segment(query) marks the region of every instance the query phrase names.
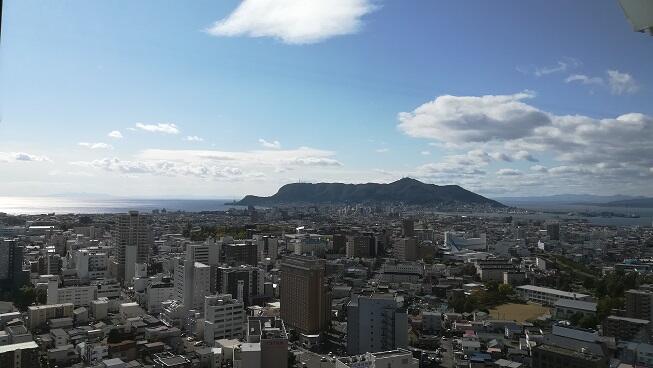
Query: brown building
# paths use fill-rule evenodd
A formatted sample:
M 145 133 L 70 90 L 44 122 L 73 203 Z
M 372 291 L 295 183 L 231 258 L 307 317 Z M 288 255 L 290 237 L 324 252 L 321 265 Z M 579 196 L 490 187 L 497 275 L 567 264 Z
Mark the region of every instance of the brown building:
M 652 308 L 653 292 L 641 289 L 633 289 L 625 291 L 624 295 L 626 313 L 626 317 L 647 320 L 651 320 L 652 314 Z
M 540 345 L 533 349 L 532 358 L 532 368 L 558 368 L 562 367 L 569 368 L 608 368 L 608 361 L 603 357 L 589 353 L 565 348 L 552 345 Z
M 301 256 L 286 256 L 281 263 L 281 317 L 287 325 L 294 327 L 302 333 L 310 335 L 317 334 L 327 328 L 330 315 L 330 300 L 324 276 L 324 261 L 315 257 Z
M 418 249 L 417 240 L 414 238 L 400 238 L 395 241 L 394 246 L 394 254 L 397 259 L 404 261 L 413 261 L 417 260 L 418 254 Z

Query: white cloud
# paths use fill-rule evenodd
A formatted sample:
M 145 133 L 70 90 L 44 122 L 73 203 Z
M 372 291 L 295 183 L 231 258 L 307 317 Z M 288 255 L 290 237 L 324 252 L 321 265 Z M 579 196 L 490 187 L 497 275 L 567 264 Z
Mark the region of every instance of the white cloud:
M 277 167 L 298 165 L 301 166 L 343 166 L 340 162 L 333 158 L 335 152 L 305 147 L 289 150 L 265 150 L 243 151 L 194 150 L 170 150 L 148 149 L 141 152 L 137 157 L 142 160 L 152 160 L 181 161 L 193 163 L 208 162 L 216 162 L 227 163 L 244 167 Z
M 517 69 L 520 72 L 526 74 L 531 74 L 537 77 L 545 76 L 551 74 L 559 73 L 563 72 L 579 67 L 583 63 L 579 60 L 574 58 L 566 57 L 557 62 L 553 65 L 541 66 L 518 66 Z
M 497 174 L 499 176 L 519 176 L 523 174 L 520 170 L 508 168 L 498 169 Z
M 41 162 L 52 161 L 47 156 L 37 155 L 27 153 L 23 152 L 0 152 L 0 162 L 8 163 L 13 162 Z
M 421 151 L 420 154 L 423 155 L 428 156 L 426 155 L 431 155 L 431 152 L 427 150 L 423 150 L 425 151 Z
M 566 83 L 576 82 L 585 85 L 604 86 L 608 88 L 612 94 L 616 95 L 631 94 L 637 92 L 639 88 L 638 84 L 634 78 L 629 74 L 620 72 L 616 70 L 606 70 L 606 78 L 598 77 L 593 77 L 582 74 L 575 74 L 571 75 L 565 79 Z
M 380 148 L 375 150 L 376 153 L 385 153 L 389 152 L 389 149 L 387 148 Z
M 138 129 L 149 132 L 154 132 L 168 134 L 178 134 L 180 131 L 176 125 L 171 123 L 162 123 L 152 124 L 136 123 L 135 127 Z
M 198 136 L 186 136 L 183 140 L 191 142 L 200 142 L 204 141 L 204 139 Z
M 413 112 L 403 112 L 399 114 L 399 129 L 409 136 L 456 143 L 485 142 L 515 139 L 530 136 L 536 128 L 549 125 L 551 121 L 548 115 L 538 109 L 523 102 L 523 100 L 533 98 L 535 94 L 527 91 L 511 95 L 488 95 L 479 97 L 471 96 L 455 96 L 447 95 L 441 96 L 416 108 Z
M 123 138 L 123 136 L 121 132 L 117 130 L 115 130 L 110 132 L 109 132 L 107 136 L 114 139 L 119 139 Z
M 205 31 L 214 36 L 228 36 L 271 37 L 279 39 L 288 44 L 307 44 L 319 42 L 332 37 L 337 36 L 356 33 L 362 26 L 362 17 L 373 11 L 375 7 L 370 0 L 341 0 L 319 1 L 293 0 L 243 0 L 237 8 L 227 17 L 216 22 Z
M 528 152 L 529 151 L 524 150 L 520 150 L 513 155 L 514 158 L 518 160 L 523 160 L 533 162 L 539 162 L 539 160 Z
M 616 70 L 607 70 L 608 79 L 608 83 L 610 87 L 611 92 L 616 95 L 631 94 L 637 92 L 639 88 L 637 83 L 633 77 L 629 74 L 620 72 Z
M 569 76 L 565 79 L 565 83 L 578 82 L 585 85 L 602 85 L 604 84 L 604 80 L 602 78 L 598 77 L 590 77 L 586 75 L 580 74 L 574 74 Z
M 550 168 L 540 165 L 532 166 L 528 172 L 518 172 L 513 168 L 506 168 L 484 178 L 485 183 L 506 188 L 524 186 L 530 183 L 561 188 L 583 187 L 602 188 L 619 191 L 619 183 L 626 185 L 633 191 L 648 192 L 653 175 L 653 117 L 638 113 L 629 113 L 613 118 L 596 118 L 580 115 L 558 115 L 539 109 L 523 101 L 528 96 L 508 95 L 474 97 L 441 96 L 419 107 L 413 112 L 400 114 L 398 126 L 401 131 L 412 137 L 434 140 L 452 152 L 440 161 L 417 167 L 415 174 L 423 177 L 469 184 L 483 188 L 483 182 L 470 183 L 470 176 L 484 174 L 491 162 L 506 162 L 517 161 L 540 162 L 534 153 L 544 154 L 555 162 Z M 475 150 L 460 154 L 454 152 L 476 146 Z M 502 133 L 499 127 L 506 128 Z
M 548 170 L 545 166 L 539 165 L 535 165 L 530 167 L 530 170 L 537 172 L 544 173 L 548 172 Z
M 164 176 L 191 176 L 206 179 L 242 180 L 262 177 L 263 173 L 244 173 L 240 168 L 227 166 L 191 164 L 179 162 L 167 161 L 142 161 L 138 160 L 132 161 L 127 161 L 114 157 L 90 161 L 83 161 L 71 162 L 72 165 L 97 169 L 131 175 L 144 174 Z
M 548 66 L 536 67 L 534 73 L 537 77 L 566 71 L 572 68 L 578 67 L 581 63 L 577 59 L 571 58 L 566 58 L 558 62 L 553 66 Z
M 259 137 L 259 142 L 263 147 L 273 149 L 281 149 L 281 145 L 279 141 L 275 140 L 276 141 L 268 141 L 264 139 L 260 138 Z
M 78 145 L 82 147 L 85 147 L 91 149 L 113 149 L 113 146 L 109 144 L 101 142 L 89 143 L 91 142 L 79 142 Z

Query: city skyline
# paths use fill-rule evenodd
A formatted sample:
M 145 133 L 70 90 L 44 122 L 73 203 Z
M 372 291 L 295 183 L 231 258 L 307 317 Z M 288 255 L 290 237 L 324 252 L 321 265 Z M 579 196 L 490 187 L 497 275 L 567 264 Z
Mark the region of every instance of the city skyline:
M 653 76 L 646 61 L 653 56 L 650 36 L 633 32 L 617 1 L 554 1 L 524 4 L 516 1 L 488 4 L 481 1 L 441 3 L 422 1 L 406 4 L 391 1 L 337 0 L 326 6 L 304 6 L 298 1 L 253 0 L 160 5 L 152 0 L 121 6 L 116 3 L 9 1 L 4 2 L 2 45 L 2 120 L 0 124 L 0 195 L 46 195 L 82 192 L 129 196 L 183 197 L 188 196 L 240 197 L 246 194 L 269 195 L 289 182 L 390 182 L 407 176 L 438 185 L 455 184 L 490 197 L 571 193 L 653 195 Z

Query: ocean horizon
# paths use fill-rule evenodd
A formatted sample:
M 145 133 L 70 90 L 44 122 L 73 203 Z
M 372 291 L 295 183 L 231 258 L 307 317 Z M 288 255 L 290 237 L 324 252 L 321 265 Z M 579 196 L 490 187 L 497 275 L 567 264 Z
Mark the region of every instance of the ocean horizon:
M 237 206 L 226 204 L 232 202 L 236 198 L 215 198 L 211 199 L 203 198 L 190 199 L 186 198 L 165 198 L 161 199 L 153 198 L 130 198 L 112 197 L 108 198 L 45 196 L 0 196 L 0 212 L 15 215 L 29 215 L 53 213 L 58 214 L 87 214 L 122 213 L 132 210 L 147 212 L 158 209 L 158 210 L 194 212 L 207 211 L 223 211 Z

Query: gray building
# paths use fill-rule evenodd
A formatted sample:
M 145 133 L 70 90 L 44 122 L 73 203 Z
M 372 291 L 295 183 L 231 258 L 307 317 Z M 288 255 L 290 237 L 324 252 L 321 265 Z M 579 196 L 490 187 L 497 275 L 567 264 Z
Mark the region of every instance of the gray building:
M 408 347 L 408 320 L 406 310 L 401 308 L 402 301 L 391 293 L 370 293 L 368 294 L 354 296 L 347 307 L 348 322 L 347 327 L 347 353 L 353 355 L 369 352 L 378 352 Z

